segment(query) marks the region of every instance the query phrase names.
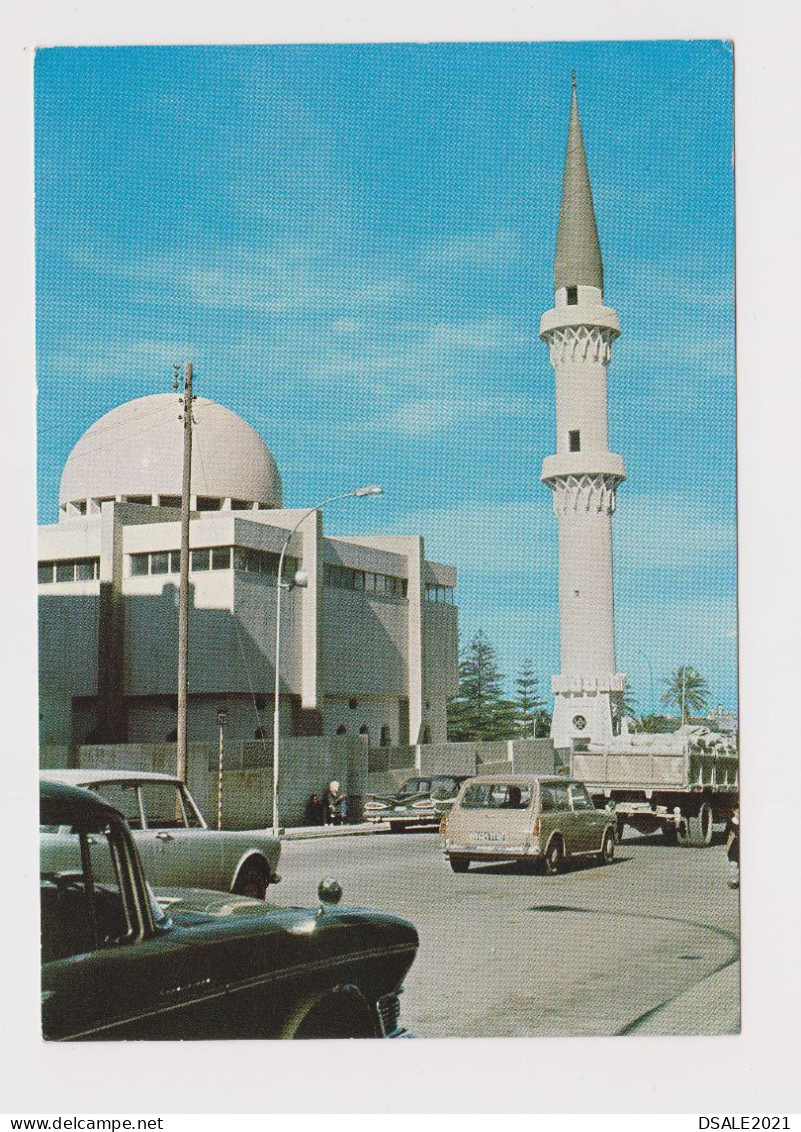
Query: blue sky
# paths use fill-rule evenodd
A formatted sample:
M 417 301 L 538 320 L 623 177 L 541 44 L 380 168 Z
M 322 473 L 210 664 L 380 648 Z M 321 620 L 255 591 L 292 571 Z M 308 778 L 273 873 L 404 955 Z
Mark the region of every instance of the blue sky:
M 614 521 L 618 667 L 629 675 L 641 711 L 649 711 L 669 670 L 686 661 L 707 675 L 714 702 L 736 706 L 736 574 L 732 56 L 722 42 L 627 43 L 62 49 L 39 51 L 36 60 L 36 184 L 40 522 L 55 521 L 61 468 L 73 444 L 93 420 L 126 399 L 170 389 L 173 360 L 194 359 L 197 391 L 233 408 L 261 431 L 282 469 L 287 506 L 299 506 L 362 483 L 381 482 L 387 495 L 330 509 L 328 533 L 423 533 L 429 557 L 458 565 L 461 635 L 486 630 L 510 679 L 529 656 L 545 687 L 558 666 L 556 521 L 538 469 L 555 445 L 553 374 L 537 333 L 540 313 L 552 305 L 552 270 L 573 67 L 575 71 L 604 261 L 606 301 L 619 313 L 622 329 L 609 372 L 610 444 L 627 462 Z

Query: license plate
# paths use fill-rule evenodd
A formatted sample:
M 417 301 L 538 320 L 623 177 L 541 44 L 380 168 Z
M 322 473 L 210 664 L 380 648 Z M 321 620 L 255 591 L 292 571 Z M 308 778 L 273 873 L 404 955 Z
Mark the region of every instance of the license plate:
M 503 842 L 507 839 L 505 833 L 501 832 L 493 832 L 481 831 L 476 833 L 475 838 L 476 841 L 492 842 Z

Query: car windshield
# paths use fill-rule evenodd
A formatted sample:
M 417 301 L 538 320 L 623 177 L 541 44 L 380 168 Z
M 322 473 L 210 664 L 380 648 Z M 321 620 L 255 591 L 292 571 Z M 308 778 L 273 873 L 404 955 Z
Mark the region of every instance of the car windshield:
M 102 796 L 123 813 L 130 828 L 136 830 L 143 829 L 143 814 L 147 828 L 155 829 L 176 828 L 203 828 L 203 822 L 192 799 L 181 784 L 173 781 L 148 780 L 120 781 L 111 780 L 93 783 L 88 787 Z
M 115 847 L 115 834 L 111 826 L 89 832 L 83 829 L 72 831 L 80 840 L 80 851 L 66 869 L 58 858 L 58 848 L 43 842 L 41 855 L 40 884 L 42 955 L 45 962 L 66 958 L 105 947 L 129 937 L 133 928 L 130 910 L 120 883 L 120 859 Z
M 458 783 L 455 778 L 448 776 L 439 776 L 433 778 L 431 784 L 431 795 L 437 798 L 445 798 L 454 796 L 458 790 Z
M 466 809 L 526 809 L 531 805 L 532 789 L 530 785 L 498 782 L 499 783 L 474 783 L 468 786 L 461 801 L 461 808 Z
M 420 793 L 424 793 L 429 791 L 431 787 L 431 780 L 422 778 L 414 778 L 406 782 L 400 789 L 398 793 L 398 797 L 409 797 Z
M 131 829 L 142 829 L 142 822 L 136 782 L 112 781 L 90 783 L 87 788 L 100 795 L 123 814 L 128 824 Z

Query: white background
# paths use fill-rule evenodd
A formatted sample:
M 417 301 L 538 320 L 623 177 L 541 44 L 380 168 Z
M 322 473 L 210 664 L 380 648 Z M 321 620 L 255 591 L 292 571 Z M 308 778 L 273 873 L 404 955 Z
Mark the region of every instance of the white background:
M 2 606 L 2 812 L 3 942 L 9 946 L 2 970 L 2 1101 L 5 1112 L 49 1114 L 288 1113 L 718 1113 L 798 1111 L 799 869 L 801 690 L 799 655 L 801 349 L 798 31 L 795 5 L 774 0 L 672 0 L 670 4 L 585 0 L 550 6 L 501 0 L 381 5 L 359 0 L 271 3 L 146 0 L 122 3 L 41 1 L 4 18 L 0 63 L 2 99 L 2 371 L 0 493 L 4 515 L 0 579 Z M 737 162 L 741 728 L 743 771 L 743 1035 L 728 1038 L 467 1040 L 345 1044 L 211 1043 L 44 1046 L 38 1032 L 38 932 L 36 871 L 37 737 L 35 558 L 35 376 L 33 347 L 32 48 L 58 44 L 224 43 L 317 41 L 560 40 L 577 39 L 732 38 L 735 44 Z M 670 1125 L 698 1129 L 689 1118 Z

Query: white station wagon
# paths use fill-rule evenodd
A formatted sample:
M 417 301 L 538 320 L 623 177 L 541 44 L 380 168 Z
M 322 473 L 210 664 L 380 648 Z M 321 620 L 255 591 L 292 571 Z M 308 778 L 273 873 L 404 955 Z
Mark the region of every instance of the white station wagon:
M 126 817 L 149 879 L 157 887 L 192 887 L 214 889 L 264 899 L 268 885 L 280 879 L 275 871 L 281 851 L 280 842 L 262 830 L 242 831 L 222 831 L 210 830 L 186 787 L 179 778 L 158 773 L 88 768 L 40 771 L 41 780 L 85 788 L 99 794 Z M 78 839 L 67 827 L 46 830 L 42 838 L 49 860 L 63 856 L 64 865 L 78 861 Z
M 596 809 L 583 783 L 556 776 L 493 775 L 474 778 L 465 782 L 451 812 L 443 818 L 440 828 L 441 846 L 454 872 L 466 872 L 472 862 L 514 861 L 531 868 L 539 867 L 547 874 L 556 874 L 570 857 L 595 856 L 605 865 L 615 857 L 615 818 L 610 811 Z

